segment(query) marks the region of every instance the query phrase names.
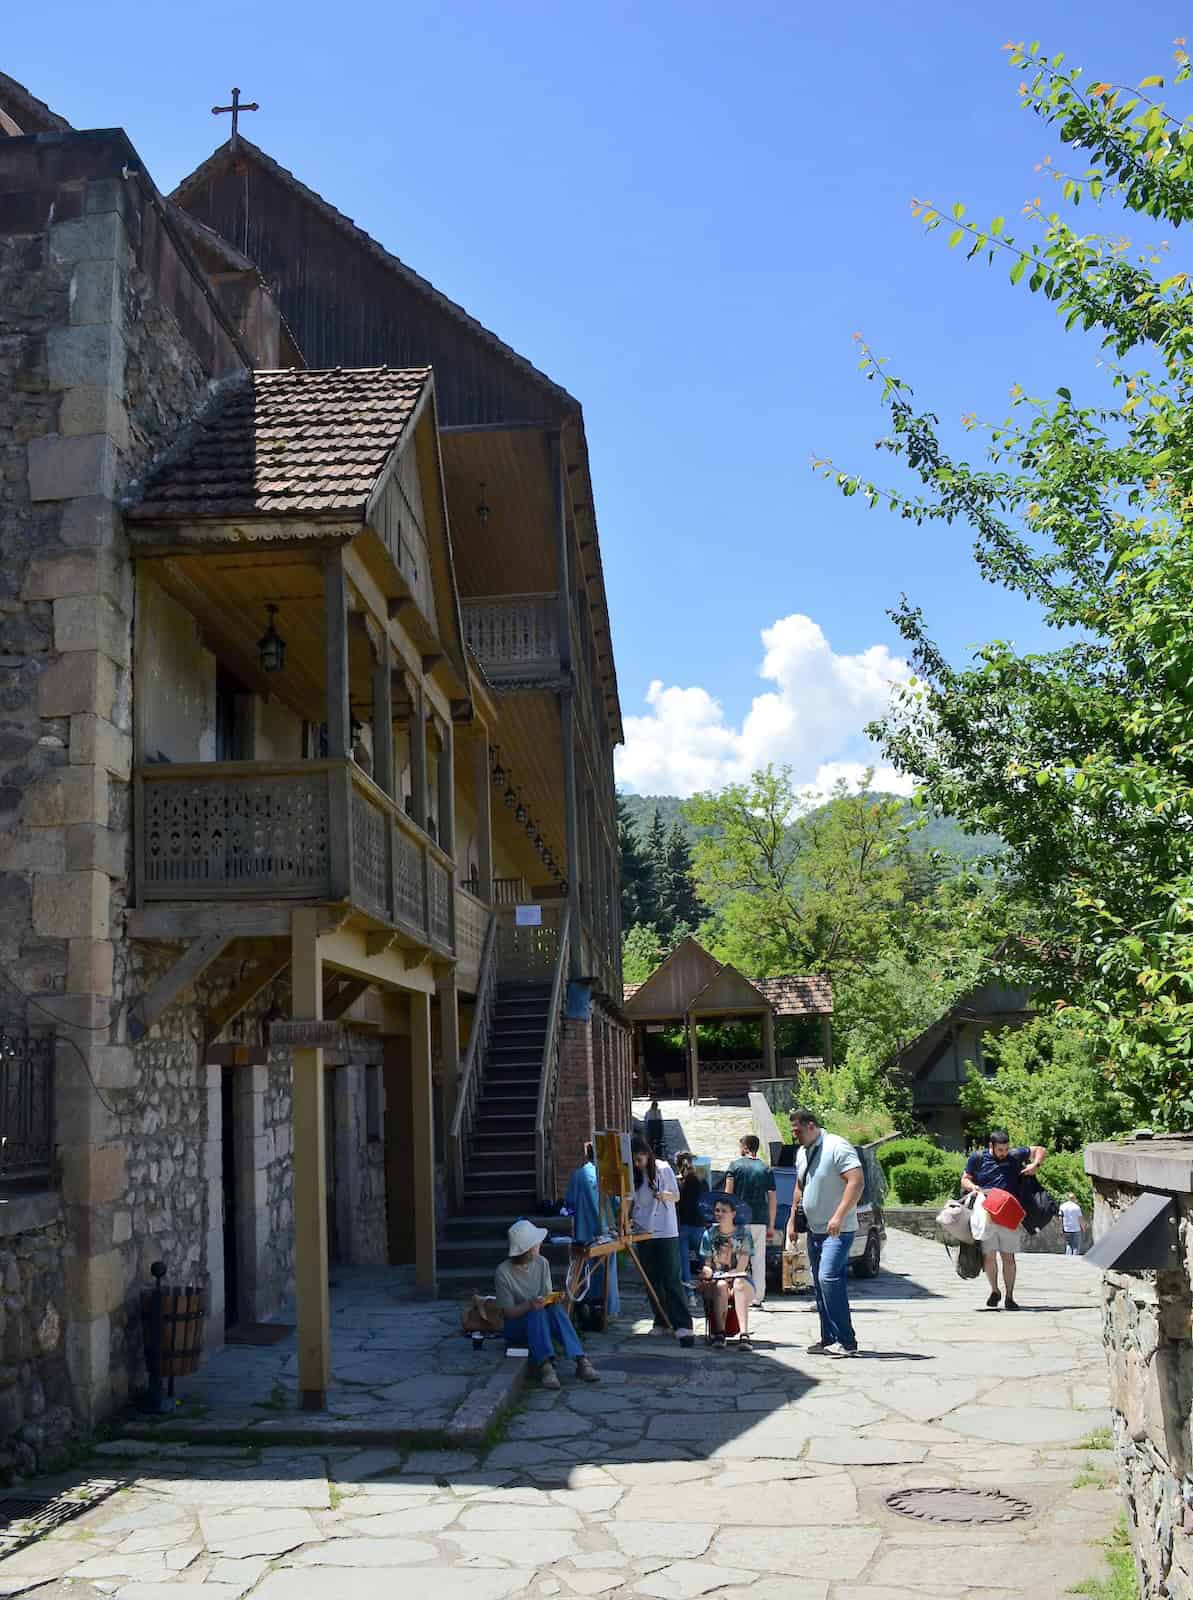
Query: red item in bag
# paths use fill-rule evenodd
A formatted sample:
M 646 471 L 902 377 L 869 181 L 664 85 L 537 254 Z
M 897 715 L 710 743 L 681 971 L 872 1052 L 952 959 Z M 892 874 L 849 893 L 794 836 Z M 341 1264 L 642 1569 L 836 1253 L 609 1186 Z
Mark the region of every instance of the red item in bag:
M 1016 1196 L 1010 1192 L 999 1188 L 992 1188 L 985 1193 L 985 1210 L 989 1218 L 998 1225 L 1011 1230 L 1017 1229 L 1023 1221 L 1026 1214 L 1024 1208 Z

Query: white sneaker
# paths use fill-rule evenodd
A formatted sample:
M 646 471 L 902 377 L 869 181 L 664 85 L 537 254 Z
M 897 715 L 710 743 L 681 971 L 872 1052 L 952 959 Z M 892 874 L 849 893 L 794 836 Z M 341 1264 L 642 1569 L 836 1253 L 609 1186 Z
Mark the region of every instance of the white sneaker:
M 825 1346 L 823 1353 L 828 1356 L 838 1359 L 857 1357 L 857 1349 L 850 1350 L 838 1342 Z

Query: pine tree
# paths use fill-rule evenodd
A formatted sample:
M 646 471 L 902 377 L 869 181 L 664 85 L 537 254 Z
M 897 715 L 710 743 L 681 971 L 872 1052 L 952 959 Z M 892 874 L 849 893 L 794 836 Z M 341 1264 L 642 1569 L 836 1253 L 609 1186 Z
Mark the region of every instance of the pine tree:
M 669 915 L 671 935 L 673 939 L 695 929 L 700 920 L 700 909 L 693 876 L 691 847 L 682 826 L 678 822 L 673 824 L 666 842 L 667 894 L 667 911 Z
M 622 927 L 627 934 L 634 926 L 653 923 L 658 912 L 650 864 L 637 835 L 621 796 L 617 796 L 617 812 L 620 864 Z
M 670 875 L 667 857 L 667 839 L 660 811 L 656 806 L 646 841 L 645 854 L 650 881 L 654 915 L 649 920 L 653 921 L 660 936 L 669 949 L 674 924 L 671 909 Z

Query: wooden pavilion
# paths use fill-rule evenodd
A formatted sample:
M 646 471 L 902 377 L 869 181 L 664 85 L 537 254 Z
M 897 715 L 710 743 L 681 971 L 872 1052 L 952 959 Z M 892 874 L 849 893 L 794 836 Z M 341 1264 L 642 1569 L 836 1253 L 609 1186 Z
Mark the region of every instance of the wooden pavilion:
M 633 1024 L 635 1053 L 641 1086 L 646 1082 L 646 1034 L 682 1027 L 687 1041 L 685 1078 L 689 1103 L 695 1103 L 702 1093 L 710 1097 L 743 1093 L 750 1079 L 782 1076 L 775 1041 L 776 1018 L 797 1017 L 820 1019 L 822 1059 L 831 1065 L 832 988 L 827 977 L 786 975 L 765 979 L 748 979 L 730 964 L 720 963 L 693 938 L 688 936 L 641 985 L 626 985 L 624 1010 Z M 698 1032 L 699 1023 L 739 1021 L 758 1021 L 762 1046 L 758 1059 L 706 1061 L 702 1079 Z

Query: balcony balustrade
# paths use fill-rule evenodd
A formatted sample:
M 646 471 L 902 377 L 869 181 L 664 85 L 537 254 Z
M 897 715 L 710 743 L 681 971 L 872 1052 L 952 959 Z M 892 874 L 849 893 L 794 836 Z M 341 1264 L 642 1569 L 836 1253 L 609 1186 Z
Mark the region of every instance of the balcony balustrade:
M 558 602 L 557 596 L 551 593 L 464 599 L 461 605 L 466 640 L 490 677 L 511 679 L 560 670 Z

